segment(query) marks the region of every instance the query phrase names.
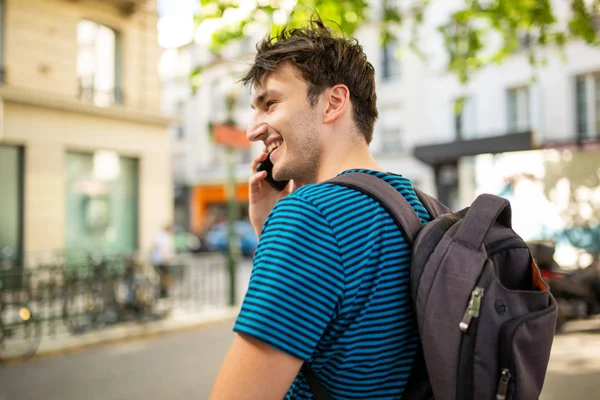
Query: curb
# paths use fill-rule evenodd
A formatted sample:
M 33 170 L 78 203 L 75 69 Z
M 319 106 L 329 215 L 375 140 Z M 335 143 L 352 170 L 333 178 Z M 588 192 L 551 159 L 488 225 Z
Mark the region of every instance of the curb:
M 61 355 L 74 354 L 81 352 L 87 349 L 106 344 L 157 337 L 168 334 L 189 331 L 218 324 L 235 319 L 239 312 L 239 306 L 224 309 L 206 312 L 185 318 L 172 317 L 158 321 L 140 323 L 132 322 L 102 329 L 98 331 L 86 333 L 79 335 L 70 335 L 63 337 L 48 337 L 43 339 L 39 349 L 31 359 L 36 359 Z M 26 361 L 17 358 L 4 361 L 3 365 L 15 365 Z

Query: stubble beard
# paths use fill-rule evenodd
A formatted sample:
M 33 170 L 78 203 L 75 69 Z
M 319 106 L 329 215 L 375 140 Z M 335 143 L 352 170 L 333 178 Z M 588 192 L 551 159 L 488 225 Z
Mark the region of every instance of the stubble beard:
M 286 156 L 285 163 L 281 165 L 277 172 L 276 180 L 288 180 L 292 179 L 302 184 L 316 183 L 317 179 L 320 162 L 320 150 L 318 138 L 318 133 L 314 121 L 314 117 L 316 112 L 312 107 L 309 113 L 303 117 L 297 117 L 292 120 L 291 126 L 295 133 L 295 139 L 292 148 L 286 146 Z

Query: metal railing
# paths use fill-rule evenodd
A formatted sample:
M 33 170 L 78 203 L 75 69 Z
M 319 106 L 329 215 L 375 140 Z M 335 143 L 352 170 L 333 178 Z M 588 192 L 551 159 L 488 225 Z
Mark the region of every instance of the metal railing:
M 46 254 L 27 256 L 22 264 L 0 259 L 0 360 L 29 357 L 35 354 L 42 337 L 51 337 L 61 334 L 75 335 L 130 321 L 144 322 L 164 318 L 174 310 L 191 314 L 228 306 L 229 276 L 225 257 L 221 253 L 181 254 L 172 266 L 157 269 L 146 261 L 130 255 L 67 257 L 63 254 Z

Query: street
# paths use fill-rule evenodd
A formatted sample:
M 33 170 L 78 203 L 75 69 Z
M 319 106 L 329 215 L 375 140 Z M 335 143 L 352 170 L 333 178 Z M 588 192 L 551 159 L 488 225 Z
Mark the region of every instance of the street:
M 230 322 L 193 331 L 171 334 L 151 339 L 126 341 L 116 344 L 98 346 L 77 354 L 37 359 L 21 365 L 0 367 L 0 400 L 27 400 L 31 399 L 56 400 L 130 400 L 207 399 L 213 382 L 233 336 Z
M 148 339 L 127 341 L 90 348 L 73 354 L 42 358 L 19 365 L 0 367 L 0 400 L 136 400 L 207 399 L 213 382 L 233 336 L 230 322 L 209 326 L 192 331 L 169 334 Z M 594 400 L 600 398 L 600 321 L 576 322 L 567 327 L 567 332 L 556 337 L 542 400 Z

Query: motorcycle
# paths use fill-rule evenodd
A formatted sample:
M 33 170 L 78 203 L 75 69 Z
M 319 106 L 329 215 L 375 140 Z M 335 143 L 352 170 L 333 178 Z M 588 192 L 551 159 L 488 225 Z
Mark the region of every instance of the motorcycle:
M 554 261 L 555 246 L 553 242 L 545 241 L 527 242 L 534 259 L 540 269 L 542 277 L 549 286 L 551 292 L 558 304 L 558 314 L 556 331 L 560 332 L 567 321 L 582 319 L 588 319 L 600 314 L 600 262 L 595 262 L 586 267 L 570 271 L 562 268 Z

